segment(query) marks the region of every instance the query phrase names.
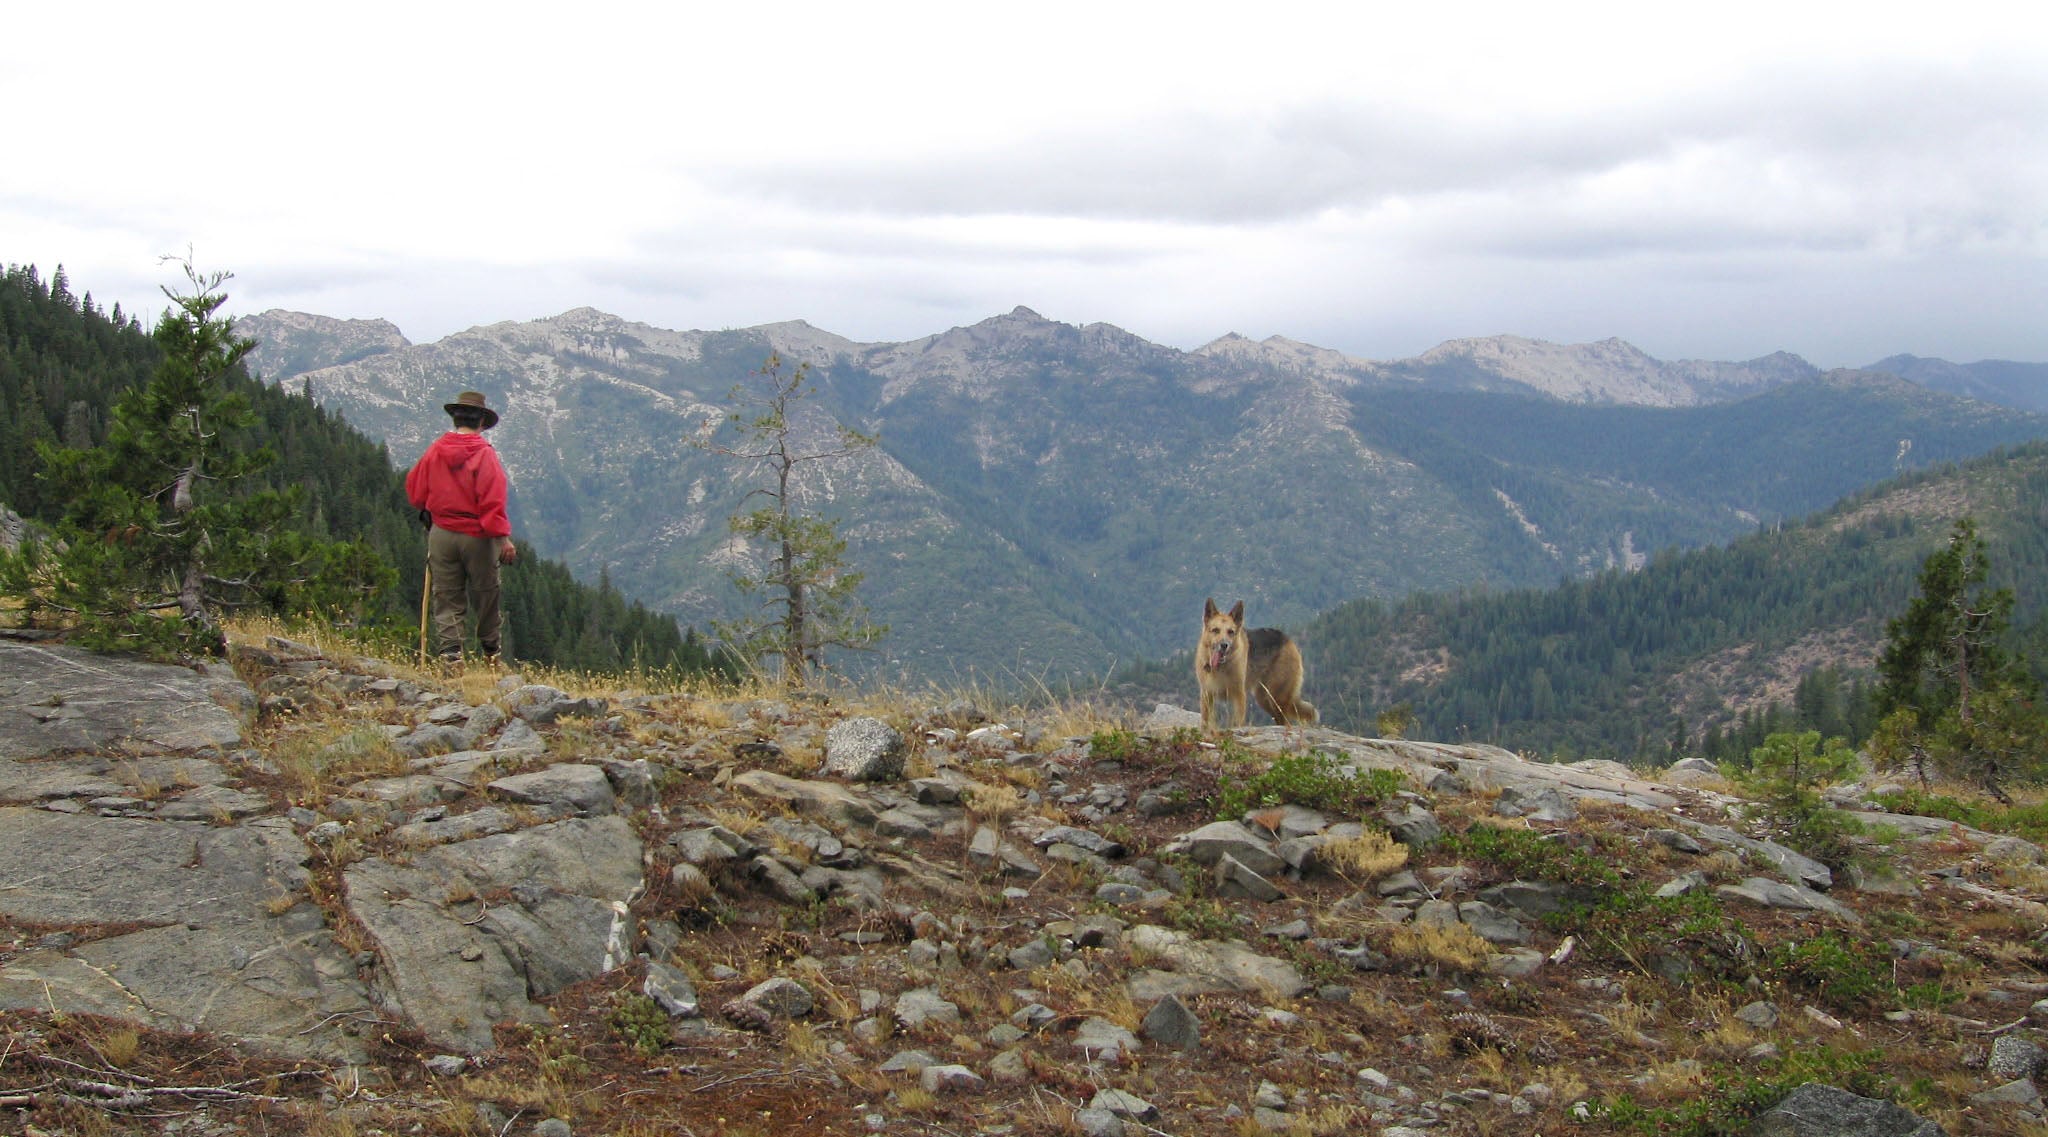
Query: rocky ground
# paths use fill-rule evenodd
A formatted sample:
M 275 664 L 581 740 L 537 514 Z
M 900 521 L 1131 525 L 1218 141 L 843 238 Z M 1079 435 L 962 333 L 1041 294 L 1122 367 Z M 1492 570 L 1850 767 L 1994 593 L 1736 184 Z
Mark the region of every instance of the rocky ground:
M 2048 1009 L 2041 849 L 1945 821 L 1873 811 L 1879 783 L 1837 788 L 1834 800 L 1868 824 L 1840 872 L 1774 842 L 1712 770 L 1676 768 L 1649 779 L 1612 764 L 1544 765 L 1497 750 L 1266 727 L 1204 740 L 1188 712 L 1162 707 L 1141 723 L 1065 706 L 1028 712 L 958 700 L 842 700 L 571 690 L 486 671 L 446 677 L 273 638 L 204 673 L 0 641 L 0 1132 L 242 1134 L 1524 1134 L 1553 1133 L 2048 1134 L 2034 1081 Z

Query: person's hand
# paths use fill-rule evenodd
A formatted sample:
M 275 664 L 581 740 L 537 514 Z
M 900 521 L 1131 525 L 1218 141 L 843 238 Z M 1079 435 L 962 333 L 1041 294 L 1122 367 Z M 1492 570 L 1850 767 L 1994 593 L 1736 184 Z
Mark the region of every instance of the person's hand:
M 498 553 L 498 561 L 504 565 L 510 565 L 516 562 L 518 553 L 516 545 L 510 538 L 500 538 Z

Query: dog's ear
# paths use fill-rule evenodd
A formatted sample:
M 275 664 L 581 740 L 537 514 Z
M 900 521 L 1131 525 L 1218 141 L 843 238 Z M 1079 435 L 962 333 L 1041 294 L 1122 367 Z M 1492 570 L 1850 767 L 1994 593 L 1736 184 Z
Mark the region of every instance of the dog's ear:
M 1205 600 L 1204 619 L 1206 620 L 1217 615 L 1219 611 L 1212 597 Z
M 1233 622 L 1242 626 L 1244 618 L 1244 602 L 1241 600 L 1234 605 L 1229 614 Z

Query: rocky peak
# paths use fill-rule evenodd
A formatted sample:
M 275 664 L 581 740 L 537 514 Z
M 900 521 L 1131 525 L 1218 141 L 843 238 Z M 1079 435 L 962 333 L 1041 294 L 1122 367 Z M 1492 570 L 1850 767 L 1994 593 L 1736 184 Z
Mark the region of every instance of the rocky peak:
M 1762 382 L 1729 377 L 1722 366 L 1674 365 L 1660 361 L 1621 339 L 1611 338 L 1589 344 L 1564 345 L 1512 335 L 1447 341 L 1413 361 L 1425 368 L 1456 367 L 1471 375 L 1491 376 L 1567 402 L 1674 407 L 1695 405 L 1727 396 L 1730 389 L 1759 386 Z
M 257 342 L 248 360 L 256 373 L 276 379 L 403 349 L 412 346 L 395 325 L 384 319 L 341 319 L 273 308 L 252 316 L 236 318 L 234 332 Z

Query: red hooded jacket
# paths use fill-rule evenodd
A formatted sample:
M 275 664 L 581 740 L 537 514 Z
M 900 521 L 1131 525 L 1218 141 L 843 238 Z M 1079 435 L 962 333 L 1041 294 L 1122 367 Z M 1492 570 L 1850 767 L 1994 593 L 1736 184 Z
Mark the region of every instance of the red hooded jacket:
M 480 434 L 449 431 L 433 442 L 408 474 L 405 487 L 413 507 L 430 511 L 434 524 L 449 531 L 487 538 L 510 536 L 506 505 L 508 484 L 505 472 L 491 444 Z

